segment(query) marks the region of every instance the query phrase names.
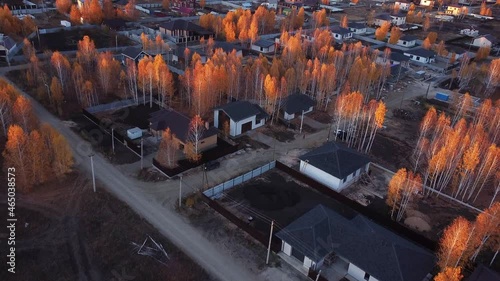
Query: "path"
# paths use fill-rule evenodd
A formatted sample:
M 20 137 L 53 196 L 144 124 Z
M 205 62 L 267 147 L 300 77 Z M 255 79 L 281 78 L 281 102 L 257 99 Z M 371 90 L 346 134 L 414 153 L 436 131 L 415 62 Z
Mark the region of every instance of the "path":
M 223 253 L 212 245 L 206 238 L 201 235 L 179 215 L 169 208 L 165 208 L 156 200 L 141 191 L 138 187 L 145 184 L 125 176 L 115 167 L 109 163 L 99 154 L 94 155 L 94 164 L 96 177 L 104 187 L 115 196 L 126 203 L 137 213 L 145 218 L 163 234 L 209 273 L 220 280 L 232 281 L 236 280 L 247 281 L 260 280 L 256 275 L 248 271 L 245 266 L 234 261 L 228 253 Z M 18 89 L 24 96 L 32 101 L 33 108 L 40 121 L 48 123 L 60 132 L 67 140 L 73 149 L 76 167 L 90 175 L 89 154 L 94 152 L 90 145 L 61 122 L 27 94 Z

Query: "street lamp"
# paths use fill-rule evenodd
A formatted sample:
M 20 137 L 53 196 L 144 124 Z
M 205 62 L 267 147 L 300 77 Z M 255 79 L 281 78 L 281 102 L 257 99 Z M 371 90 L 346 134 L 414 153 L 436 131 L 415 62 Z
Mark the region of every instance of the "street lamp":
M 93 157 L 95 154 L 93 153 L 89 155 L 91 162 L 92 177 L 93 183 L 93 191 L 96 192 L 95 175 L 94 170 Z

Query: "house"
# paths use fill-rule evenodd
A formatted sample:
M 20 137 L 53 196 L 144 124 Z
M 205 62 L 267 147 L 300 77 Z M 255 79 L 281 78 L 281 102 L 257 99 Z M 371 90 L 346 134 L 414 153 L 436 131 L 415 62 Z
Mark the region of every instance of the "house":
M 475 37 L 479 35 L 479 31 L 473 28 L 466 28 L 468 29 L 464 29 L 460 30 L 460 34 L 462 35 L 466 35 L 471 37 Z
M 375 18 L 374 24 L 378 26 L 382 26 L 385 22 L 389 22 L 390 23 L 398 26 L 402 25 L 406 23 L 406 14 L 402 13 L 393 13 L 389 14 L 385 13 L 384 13 L 377 15 Z
M 286 5 L 287 4 L 289 5 L 287 6 L 293 5 L 297 5 L 301 6 L 303 4 L 303 0 L 286 0 L 284 1 Z
M 333 26 L 330 31 L 331 31 L 333 37 L 337 40 L 346 40 L 350 38 L 352 38 L 353 34 L 354 33 L 347 28 L 345 28 L 338 26 Z
M 405 47 L 411 47 L 415 46 L 417 38 L 416 36 L 408 35 L 402 35 L 404 36 L 400 37 L 397 43 L 397 45 Z
M 361 174 L 368 171 L 370 160 L 368 157 L 340 143 L 332 141 L 325 144 L 299 157 L 300 161 L 300 172 L 310 177 L 336 191 L 339 192 L 358 179 Z
M 172 135 L 175 135 L 175 139 L 179 144 L 179 149 L 183 149 L 187 142 L 189 142 L 188 138 L 189 128 L 191 120 L 186 116 L 174 110 L 163 109 L 150 114 L 150 118 L 148 120 L 150 123 L 150 130 L 153 135 L 159 138 L 164 130 L 170 128 Z M 204 151 L 217 146 L 217 134 L 218 132 L 216 128 L 206 125 L 198 144 L 199 151 Z
M 214 34 L 210 31 L 206 30 L 200 26 L 191 22 L 181 19 L 177 19 L 168 22 L 164 22 L 160 23 L 159 28 L 160 32 L 166 35 L 169 40 L 175 43 L 184 43 L 189 42 L 198 41 L 202 38 L 207 39 Z
M 171 3 L 171 8 L 175 10 L 177 10 L 180 8 L 186 8 L 193 9 L 193 11 L 196 7 L 196 0 L 172 0 Z
M 385 65 L 388 61 L 391 66 L 397 65 L 401 65 L 407 67 L 409 66 L 409 62 L 410 58 L 398 52 L 392 51 L 389 56 L 390 57 L 386 58 L 384 53 L 380 53 L 376 60 L 376 63 L 383 65 Z
M 404 55 L 409 57 L 412 61 L 423 63 L 431 63 L 435 61 L 435 58 L 436 54 L 434 51 L 421 48 L 415 48 L 417 49 L 412 49 L 404 52 Z
M 235 101 L 222 106 L 220 106 L 214 109 L 214 126 L 224 131 L 225 122 L 229 123 L 229 135 L 234 137 L 264 125 L 269 115 L 259 106 L 246 101 Z
M 308 96 L 303 94 L 292 94 L 287 97 L 283 108 L 284 118 L 286 120 L 291 120 L 298 116 L 311 112 L 316 102 Z
M 122 61 L 121 59 L 123 65 L 125 65 L 127 60 L 131 60 L 135 62 L 136 63 L 138 63 L 140 59 L 142 59 L 145 55 L 145 54 L 142 49 L 143 48 L 137 47 L 128 47 L 121 53 Z
M 409 1 L 400 0 L 402 1 L 397 1 L 396 0 L 395 5 L 398 5 L 400 10 L 404 11 L 408 11 L 409 10 L 412 3 L 413 2 L 407 2 Z
M 404 238 L 367 218 L 360 214 L 354 212 L 340 213 L 322 205 L 318 205 L 288 225 L 275 235 L 282 241 L 281 252 L 300 261 L 305 269 L 319 270 L 323 268 L 326 272 L 330 268 L 326 261 L 331 255 L 336 258 L 335 263 L 347 269 L 346 279 L 350 280 L 367 281 L 419 281 L 426 280 L 435 265 L 435 257 L 433 253 Z
M 201 56 L 201 63 L 206 63 L 207 61 L 216 50 L 220 49 L 224 52 L 228 54 L 234 51 L 237 57 L 242 57 L 242 47 L 231 43 L 219 41 L 214 41 L 214 45 L 212 46 L 212 50 L 208 50 L 207 45 L 200 47 L 188 47 L 189 53 L 188 62 L 189 64 L 193 54 L 196 53 Z M 172 55 L 172 62 L 178 63 L 185 60 L 185 53 L 186 47 L 178 47 Z
M 430 5 L 430 7 L 434 6 L 434 1 L 430 0 L 420 0 L 420 6 L 424 6 L 429 7 Z
M 273 53 L 275 50 L 275 43 L 272 41 L 264 39 L 260 39 L 251 44 L 251 49 L 258 52 L 263 53 Z
M 349 30 L 355 34 L 365 34 L 367 30 L 366 27 L 367 26 L 363 23 L 349 23 L 348 26 Z
M 460 47 L 452 45 L 451 45 L 447 47 L 448 53 L 448 58 L 451 58 L 452 54 L 455 54 L 455 60 L 459 60 L 463 58 L 467 53 L 467 50 L 464 49 Z
M 490 269 L 482 264 L 479 264 L 470 276 L 466 281 L 500 281 L 500 274 L 491 269 Z
M 465 11 L 467 8 L 462 6 L 454 5 L 450 5 L 447 7 L 446 14 L 447 14 L 455 16 L 458 16 L 465 12 Z
M 487 34 L 476 38 L 475 38 L 472 45 L 478 47 L 491 47 L 496 44 L 498 42 L 496 38 L 489 34 Z
M 14 40 L 9 37 L 4 35 L 5 34 L 0 33 L 0 60 L 9 62 L 12 55 L 11 53 L 15 50 L 17 44 Z

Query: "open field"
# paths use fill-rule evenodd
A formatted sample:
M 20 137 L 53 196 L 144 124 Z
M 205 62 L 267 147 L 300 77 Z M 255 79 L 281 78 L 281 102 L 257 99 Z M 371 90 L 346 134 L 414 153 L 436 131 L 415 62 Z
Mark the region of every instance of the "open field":
M 75 172 L 58 181 L 36 187 L 35 191 L 26 195 L 18 193 L 16 210 L 17 222 L 16 274 L 12 275 L 5 270 L 0 271 L 1 280 L 35 280 L 151 280 L 212 280 L 203 270 L 161 235 L 156 229 L 135 213 L 125 204 L 115 198 L 98 186 L 97 193 L 92 192 L 92 182 Z M 168 258 L 159 254 L 154 257 L 137 254 L 137 250 L 132 243 L 141 245 L 148 235 L 163 246 L 168 255 Z M 0 206 L 6 210 L 5 198 L 6 192 L 1 192 L 0 197 Z M 7 243 L 1 238 L 2 248 Z M 4 229 L 0 234 L 3 238 Z

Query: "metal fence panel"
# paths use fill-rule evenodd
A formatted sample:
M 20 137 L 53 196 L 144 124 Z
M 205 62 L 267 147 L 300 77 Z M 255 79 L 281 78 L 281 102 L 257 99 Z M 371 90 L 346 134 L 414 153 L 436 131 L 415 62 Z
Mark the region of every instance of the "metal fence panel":
M 234 185 L 238 185 L 242 183 L 243 181 L 243 177 L 241 176 L 239 176 L 235 178 L 234 181 Z
M 270 171 L 270 165 L 269 164 L 262 167 L 261 168 L 261 173 L 264 173 L 268 171 L 269 169 Z
M 252 172 L 249 172 L 243 175 L 243 182 L 247 181 L 251 179 L 252 179 Z
M 230 181 L 225 181 L 227 182 L 223 183 L 224 189 L 225 190 L 232 188 L 234 186 L 233 181 L 234 180 L 228 180 Z
M 259 168 L 258 168 L 252 171 L 252 177 L 254 177 L 258 176 L 262 173 L 261 171 L 262 167 L 261 167 Z

